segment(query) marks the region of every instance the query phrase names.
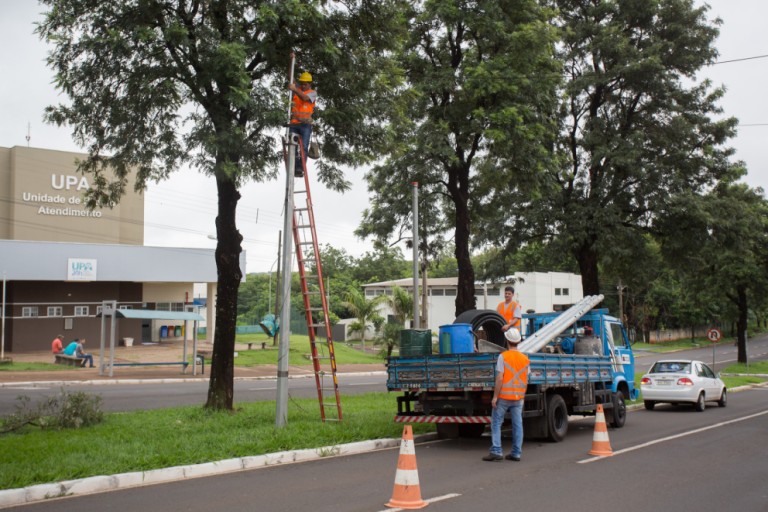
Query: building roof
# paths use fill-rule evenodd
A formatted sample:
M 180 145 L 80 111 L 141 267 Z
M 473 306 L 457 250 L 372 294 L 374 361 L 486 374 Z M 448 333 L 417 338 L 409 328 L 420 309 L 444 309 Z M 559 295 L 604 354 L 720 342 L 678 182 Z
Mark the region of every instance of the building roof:
M 211 283 L 218 280 L 214 249 L 94 244 L 8 240 L 0 240 L 0 272 L 7 280 L 55 281 L 150 282 L 188 282 Z M 72 271 L 72 266 L 78 264 L 90 265 L 89 270 L 78 277 Z M 240 266 L 245 277 L 245 251 L 240 256 Z

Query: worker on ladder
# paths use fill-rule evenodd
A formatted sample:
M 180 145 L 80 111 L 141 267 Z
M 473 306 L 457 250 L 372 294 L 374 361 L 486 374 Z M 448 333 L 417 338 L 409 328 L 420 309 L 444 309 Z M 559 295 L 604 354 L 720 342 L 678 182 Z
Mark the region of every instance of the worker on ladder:
M 317 98 L 317 93 L 312 88 L 312 77 L 310 73 L 305 71 L 298 78 L 298 86 L 294 83 L 290 83 L 287 88 L 293 92 L 292 98 L 291 115 L 289 132 L 298 134 L 301 141 L 303 151 L 297 150 L 295 162 L 295 177 L 303 177 L 312 130 L 312 116 Z

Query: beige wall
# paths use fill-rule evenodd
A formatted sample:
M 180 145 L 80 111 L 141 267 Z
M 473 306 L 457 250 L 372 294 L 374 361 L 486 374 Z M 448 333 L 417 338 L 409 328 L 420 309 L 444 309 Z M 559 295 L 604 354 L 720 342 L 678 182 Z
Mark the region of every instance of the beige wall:
M 0 239 L 10 239 L 10 231 L 11 207 L 13 203 L 10 197 L 11 183 L 11 153 L 10 149 L 0 147 Z
M 93 178 L 84 176 L 76 171 L 76 160 L 85 158 L 83 154 L 17 146 L 12 148 L 0 148 L 0 198 L 5 200 L 0 202 L 0 237 L 8 239 L 65 242 L 143 245 L 144 203 L 143 197 L 132 190 L 133 179 L 129 178 L 128 192 L 114 209 L 107 208 L 88 211 L 83 204 L 83 196 Z

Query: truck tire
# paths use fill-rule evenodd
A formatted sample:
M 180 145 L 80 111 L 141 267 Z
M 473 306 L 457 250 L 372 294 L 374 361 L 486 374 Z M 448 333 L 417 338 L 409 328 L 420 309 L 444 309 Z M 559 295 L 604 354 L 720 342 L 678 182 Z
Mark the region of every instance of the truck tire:
M 654 401 L 646 400 L 644 402 L 645 409 L 649 410 L 650 411 L 654 410 L 655 404 L 655 402 Z
M 611 427 L 616 428 L 621 428 L 625 425 L 627 411 L 624 397 L 622 391 L 618 391 L 612 395 L 612 408 L 610 412 L 608 422 Z
M 563 398 L 557 394 L 551 394 L 547 400 L 547 410 L 546 414 L 548 429 L 548 438 L 554 442 L 560 442 L 565 438 L 568 428 L 568 414 L 567 407 Z
M 481 328 L 485 331 L 488 341 L 501 347 L 506 349 L 506 342 L 500 327 L 506 324 L 504 318 L 496 310 L 480 310 L 476 309 L 466 311 L 462 313 L 455 319 L 453 323 L 463 323 L 472 325 L 472 331 L 477 331 Z
M 459 424 L 458 433 L 459 437 L 466 438 L 480 438 L 483 434 L 485 430 L 486 424 Z

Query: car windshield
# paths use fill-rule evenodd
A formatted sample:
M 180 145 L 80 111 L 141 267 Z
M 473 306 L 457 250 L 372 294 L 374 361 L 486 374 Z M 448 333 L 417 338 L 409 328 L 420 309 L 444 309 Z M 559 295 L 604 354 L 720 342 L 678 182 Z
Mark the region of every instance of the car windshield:
M 650 373 L 690 373 L 691 366 L 691 362 L 658 362 L 651 368 Z

